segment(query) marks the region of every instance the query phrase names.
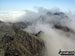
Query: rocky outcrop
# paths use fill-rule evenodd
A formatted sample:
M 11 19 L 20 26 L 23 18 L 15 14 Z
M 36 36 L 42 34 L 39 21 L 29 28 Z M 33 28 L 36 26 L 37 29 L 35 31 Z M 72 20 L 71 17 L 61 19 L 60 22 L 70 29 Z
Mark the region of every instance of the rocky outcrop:
M 11 29 L 11 27 L 8 27 L 9 29 L 6 31 L 5 30 L 3 31 L 1 30 L 1 32 L 0 32 L 1 34 L 0 34 L 0 56 L 42 56 L 42 50 L 44 48 L 44 44 L 43 41 L 39 37 L 36 37 L 36 36 L 32 35 L 20 29 L 18 29 L 16 33 L 14 29 Z M 6 30 L 7 28 L 4 27 Z M 10 29 L 11 29 L 11 30 Z M 3 35 L 2 35 L 3 34 Z M 2 35 L 2 36 L 1 35 Z

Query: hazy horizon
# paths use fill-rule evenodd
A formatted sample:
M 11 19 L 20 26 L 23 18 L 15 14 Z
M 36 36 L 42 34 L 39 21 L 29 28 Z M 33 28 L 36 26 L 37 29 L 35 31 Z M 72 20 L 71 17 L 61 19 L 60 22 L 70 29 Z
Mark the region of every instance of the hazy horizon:
M 11 20 L 12 18 L 12 20 L 16 20 L 16 18 L 24 14 L 26 9 L 27 10 L 35 11 L 37 7 L 42 7 L 48 9 L 53 9 L 58 8 L 62 11 L 67 12 L 71 12 L 75 13 L 75 6 L 74 8 L 75 4 L 75 0 L 0 0 L 0 20 L 4 20 L 9 21 L 7 19 Z M 11 19 L 10 18 L 11 16 Z

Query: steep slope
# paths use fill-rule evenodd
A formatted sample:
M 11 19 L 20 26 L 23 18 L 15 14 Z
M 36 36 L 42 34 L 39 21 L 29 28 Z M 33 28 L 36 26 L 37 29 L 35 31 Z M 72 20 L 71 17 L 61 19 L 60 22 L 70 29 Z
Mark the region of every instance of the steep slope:
M 18 32 L 16 32 L 16 33 L 13 37 L 9 36 L 5 36 L 1 39 L 0 50 L 0 56 L 42 56 L 41 52 L 44 47 L 44 43 L 43 42 L 40 38 L 27 33 L 28 32 L 21 31 L 23 30 L 18 30 Z

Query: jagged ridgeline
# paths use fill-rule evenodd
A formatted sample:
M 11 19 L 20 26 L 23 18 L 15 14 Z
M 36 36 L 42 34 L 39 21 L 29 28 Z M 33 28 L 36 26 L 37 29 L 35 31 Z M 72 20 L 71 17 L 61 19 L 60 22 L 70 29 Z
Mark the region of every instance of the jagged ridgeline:
M 17 29 L 16 33 L 15 30 L 13 29 L 13 26 L 12 27 L 8 27 L 8 28 L 5 27 L 2 25 L 2 26 L 0 26 L 0 56 L 42 56 L 42 53 L 41 52 L 44 47 L 44 44 L 43 41 L 39 37 L 36 37 L 37 36 L 32 35 L 20 29 Z M 5 29 L 9 29 L 7 31 L 5 30 L 3 28 L 5 28 Z M 0 23 L 0 25 L 5 23 Z M 1 28 L 3 26 L 3 28 Z M 7 26 L 7 25 L 6 25 Z M 3 30 L 2 30 L 3 29 Z

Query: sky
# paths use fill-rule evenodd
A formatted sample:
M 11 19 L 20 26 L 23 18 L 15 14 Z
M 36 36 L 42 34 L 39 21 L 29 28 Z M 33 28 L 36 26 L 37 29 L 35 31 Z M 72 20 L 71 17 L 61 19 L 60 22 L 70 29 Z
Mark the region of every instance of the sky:
M 0 0 L 0 11 L 21 11 L 29 9 L 27 10 L 33 10 L 34 7 L 41 7 L 50 8 L 57 7 L 63 10 L 68 10 L 75 11 L 75 0 Z
M 44 7 L 45 8 L 51 9 L 51 8 L 58 8 L 61 9 L 62 11 L 72 11 L 72 12 L 75 12 L 75 0 L 0 0 L 0 18 L 4 18 L 3 16 L 5 15 L 7 17 L 7 16 L 12 16 L 12 17 L 14 16 L 15 17 L 19 16 L 25 13 L 24 12 L 25 10 L 33 10 L 34 11 L 36 7 Z M 13 16 L 12 15 L 13 15 Z

